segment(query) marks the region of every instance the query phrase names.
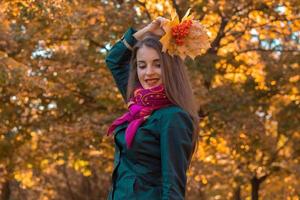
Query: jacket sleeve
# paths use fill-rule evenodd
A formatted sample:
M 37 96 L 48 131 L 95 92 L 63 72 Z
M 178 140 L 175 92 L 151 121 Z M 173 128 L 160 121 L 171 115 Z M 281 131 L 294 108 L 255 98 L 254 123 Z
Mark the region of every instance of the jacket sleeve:
M 193 123 L 190 117 L 187 112 L 181 111 L 177 111 L 179 112 L 169 113 L 163 116 L 162 115 L 161 123 L 162 131 L 160 137 L 161 159 L 162 181 L 162 200 L 183 200 L 185 197 L 185 193 L 187 178 L 186 173 L 188 166 L 189 162 L 188 160 L 192 150 L 192 143 Z
M 106 64 L 111 72 L 116 83 L 118 88 L 122 95 L 124 100 L 126 99 L 126 93 L 128 80 L 129 72 L 129 66 L 131 55 L 131 49 L 135 44 L 137 41 L 133 36 L 133 34 L 137 31 L 132 28 L 129 28 L 120 40 L 114 44 L 108 53 L 105 60 Z

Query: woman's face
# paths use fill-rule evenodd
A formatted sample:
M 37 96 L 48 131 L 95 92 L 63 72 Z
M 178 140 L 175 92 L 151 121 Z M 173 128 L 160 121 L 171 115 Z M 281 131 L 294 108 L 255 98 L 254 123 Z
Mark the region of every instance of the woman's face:
M 138 49 L 136 57 L 137 57 L 137 72 L 139 81 L 144 89 L 148 89 L 159 85 L 162 83 L 161 72 L 161 63 L 159 55 L 156 51 L 156 50 L 150 47 L 143 45 L 142 47 Z

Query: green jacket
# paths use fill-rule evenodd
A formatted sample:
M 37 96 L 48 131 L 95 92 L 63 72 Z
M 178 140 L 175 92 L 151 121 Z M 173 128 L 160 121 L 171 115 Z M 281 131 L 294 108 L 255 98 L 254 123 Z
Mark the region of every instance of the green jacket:
M 173 105 L 154 111 L 151 115 L 138 129 L 131 148 L 127 150 L 124 134 L 129 122 L 127 122 L 117 127 L 114 132 L 115 150 L 114 165 L 114 169 L 112 177 L 112 186 L 108 196 L 108 200 L 180 200 L 184 199 L 187 178 L 186 173 L 188 166 L 188 159 L 192 150 L 192 139 L 193 125 L 192 120 L 189 114 L 178 106 Z M 131 55 L 131 51 L 122 41 L 124 38 L 131 47 L 138 41 L 131 35 L 136 31 L 130 28 L 124 35 L 111 49 L 106 58 L 106 62 L 122 95 L 125 100 L 128 79 L 129 67 L 129 63 Z

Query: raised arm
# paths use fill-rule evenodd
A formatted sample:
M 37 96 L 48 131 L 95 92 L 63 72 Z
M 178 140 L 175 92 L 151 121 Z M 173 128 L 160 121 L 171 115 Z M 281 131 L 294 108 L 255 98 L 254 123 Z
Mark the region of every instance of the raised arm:
M 113 45 L 108 54 L 105 61 L 113 76 L 118 88 L 122 95 L 124 100 L 126 99 L 126 92 L 128 80 L 129 72 L 129 64 L 131 56 L 131 52 L 132 48 L 137 41 L 137 39 L 132 35 L 137 31 L 132 28 L 129 28 L 118 42 Z
M 166 19 L 159 17 L 143 28 L 137 31 L 135 29 L 131 28 L 128 29 L 123 36 L 119 41 L 115 43 L 108 53 L 106 60 L 106 64 L 110 70 L 116 83 L 118 88 L 122 95 L 124 100 L 126 101 L 126 93 L 128 81 L 130 64 L 131 54 L 133 46 L 137 43 L 138 40 L 141 40 L 146 32 L 151 32 L 157 35 L 161 36 L 164 32 L 160 27 L 163 20 Z

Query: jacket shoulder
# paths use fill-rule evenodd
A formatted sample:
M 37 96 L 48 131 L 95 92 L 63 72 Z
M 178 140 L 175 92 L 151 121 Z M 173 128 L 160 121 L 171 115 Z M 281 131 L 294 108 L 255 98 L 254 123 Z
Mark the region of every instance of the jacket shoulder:
M 193 125 L 193 121 L 189 113 L 180 107 L 176 105 L 172 105 L 158 110 L 157 111 L 156 115 L 162 126 L 183 126 L 187 126 L 192 127 Z

